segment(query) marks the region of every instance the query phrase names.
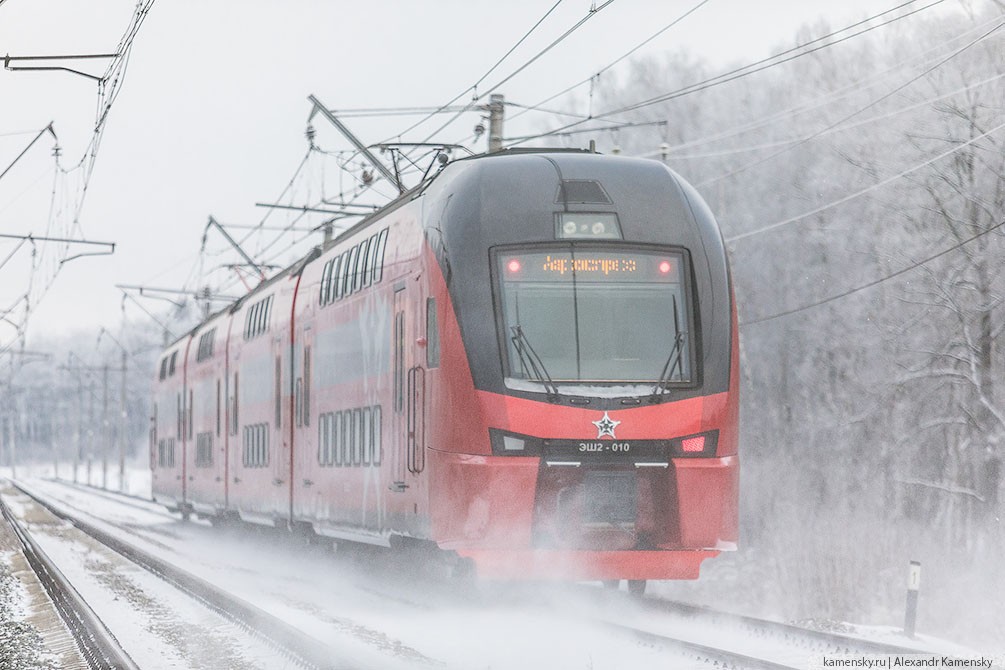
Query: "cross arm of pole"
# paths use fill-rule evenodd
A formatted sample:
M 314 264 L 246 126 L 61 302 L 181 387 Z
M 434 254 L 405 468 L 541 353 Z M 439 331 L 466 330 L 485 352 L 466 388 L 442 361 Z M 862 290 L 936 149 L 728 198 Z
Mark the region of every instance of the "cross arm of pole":
M 150 292 L 192 296 L 203 299 L 222 300 L 227 300 L 234 301 L 239 297 L 228 295 L 211 293 L 207 293 L 203 291 L 195 290 L 178 289 L 155 287 L 141 285 L 121 284 L 116 284 L 115 287 L 121 290 L 134 290 L 138 291 L 140 295 L 145 295 Z M 269 267 L 270 269 L 274 266 L 259 266 L 262 267 Z
M 260 275 L 260 279 L 264 281 L 265 277 L 265 273 L 262 267 L 258 264 L 248 255 L 219 222 L 217 222 L 213 216 L 209 216 L 207 225 L 204 231 L 203 240 L 203 246 L 205 246 L 206 236 L 210 228 L 215 226 L 225 238 L 251 266 L 255 268 Z
M 255 203 L 256 207 L 284 209 L 305 212 L 311 212 L 335 214 L 344 214 L 348 215 L 349 213 L 344 210 L 337 210 L 325 209 L 307 206 L 301 206 L 267 203 Z M 354 214 L 354 216 L 362 216 L 366 213 L 361 213 L 359 214 Z
M 46 132 L 51 134 L 54 140 L 58 139 L 53 128 L 53 122 L 50 122 L 45 128 L 41 129 L 37 135 L 30 142 L 13 161 L 0 175 L 0 180 L 4 177 Z
M 4 56 L 4 69 L 11 71 L 64 71 L 79 75 L 99 82 L 103 81 L 104 77 L 95 75 L 60 65 L 46 66 L 11 66 L 12 61 L 21 62 L 54 61 L 88 59 L 104 59 L 117 58 L 121 54 L 116 53 L 112 54 L 83 54 L 28 56 L 12 56 L 8 54 Z
M 134 303 L 155 322 L 162 327 L 169 336 L 173 338 L 174 336 L 173 331 L 159 319 L 150 312 L 146 307 L 130 294 L 124 290 L 120 289 L 124 297 L 129 299 Z
M 309 118 L 313 118 L 314 113 L 319 112 L 347 138 L 350 142 L 382 176 L 397 187 L 400 194 L 406 190 L 397 175 L 379 160 L 337 117 L 312 94 L 307 97 L 313 106 Z

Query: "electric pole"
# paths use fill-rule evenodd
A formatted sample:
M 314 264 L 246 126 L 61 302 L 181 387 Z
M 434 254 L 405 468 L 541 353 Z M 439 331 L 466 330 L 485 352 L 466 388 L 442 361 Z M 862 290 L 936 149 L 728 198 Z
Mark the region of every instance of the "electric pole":
M 488 140 L 489 142 L 488 153 L 500 152 L 503 148 L 504 95 L 500 94 L 491 94 L 489 104 L 487 108 L 489 112 L 489 135 Z
M 121 404 L 119 438 L 119 490 L 124 493 L 126 489 L 125 466 L 125 455 L 127 447 L 127 352 L 123 347 L 121 359 Z
M 103 396 L 102 419 L 102 443 L 101 447 L 102 467 L 102 489 L 107 489 L 107 466 L 108 444 L 110 437 L 109 431 L 110 425 L 108 414 L 108 366 L 107 364 L 102 367 Z
M 73 482 L 78 484 L 78 472 L 81 456 L 81 434 L 83 430 L 83 382 L 78 374 L 77 379 L 76 422 L 73 437 L 74 454 L 73 467 Z

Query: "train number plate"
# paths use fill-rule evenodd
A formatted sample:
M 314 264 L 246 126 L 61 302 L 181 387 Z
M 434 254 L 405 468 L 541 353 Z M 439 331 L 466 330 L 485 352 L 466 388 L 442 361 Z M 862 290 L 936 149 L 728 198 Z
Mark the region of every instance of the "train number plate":
M 669 440 L 555 440 L 543 440 L 544 454 L 547 460 L 576 461 L 586 463 L 624 463 L 649 462 L 666 462 L 669 455 Z

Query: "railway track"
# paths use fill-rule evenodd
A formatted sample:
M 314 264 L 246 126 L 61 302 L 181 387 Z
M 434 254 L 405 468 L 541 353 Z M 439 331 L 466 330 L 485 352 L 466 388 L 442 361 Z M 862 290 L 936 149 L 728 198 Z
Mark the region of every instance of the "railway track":
M 176 566 L 134 546 L 82 519 L 66 512 L 58 506 L 15 481 L 16 488 L 57 517 L 71 524 L 80 531 L 158 577 L 274 649 L 294 664 L 308 670 L 350 670 L 372 666 L 364 665 L 357 659 L 341 654 L 338 649 L 324 643 L 253 605 Z M 103 665 L 93 665 L 94 668 L 123 668 L 130 670 L 138 667 L 117 660 Z
M 593 623 L 622 638 L 630 638 L 643 647 L 656 648 L 682 658 L 683 662 L 722 668 L 752 668 L 770 670 L 805 667 L 808 657 L 829 654 L 916 654 L 922 651 L 798 627 L 788 624 L 725 613 L 698 606 L 649 598 L 641 600 L 620 594 L 582 588 L 579 592 L 595 611 L 625 613 L 620 622 L 604 617 L 587 617 Z M 247 630 L 254 631 L 275 646 L 285 648 L 305 667 L 361 667 L 351 659 L 335 659 L 331 649 L 253 606 L 186 572 L 119 539 L 34 495 L 53 513 L 74 523 L 78 528 L 221 612 L 234 615 Z M 695 622 L 707 632 L 703 635 L 691 636 L 681 633 L 681 620 Z M 135 498 L 115 496 L 122 504 L 148 510 L 150 502 Z M 728 631 L 720 636 L 710 643 L 707 631 Z M 745 639 L 737 645 L 735 637 Z M 101 492 L 87 490 L 96 496 Z
M 0 512 L 11 528 L 21 544 L 24 556 L 48 595 L 53 605 L 75 641 L 82 657 L 92 670 L 139 670 L 130 657 L 52 561 L 35 541 L 23 525 L 0 498 Z
M 926 650 L 848 636 L 833 632 L 810 629 L 786 623 L 737 614 L 721 612 L 707 607 L 674 601 L 654 599 L 645 599 L 639 604 L 648 612 L 698 618 L 715 623 L 723 623 L 742 628 L 755 635 L 770 636 L 790 644 L 799 646 L 811 653 L 820 654 L 877 654 L 888 655 L 927 654 Z

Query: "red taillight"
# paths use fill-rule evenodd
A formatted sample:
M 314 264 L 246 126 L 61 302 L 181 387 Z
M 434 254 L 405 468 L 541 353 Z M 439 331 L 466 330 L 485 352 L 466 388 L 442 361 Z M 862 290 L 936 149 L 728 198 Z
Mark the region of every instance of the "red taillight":
M 703 451 L 705 446 L 705 435 L 684 439 L 681 442 L 683 451 L 691 453 Z
M 515 259 L 509 261 L 508 266 L 507 264 L 508 269 L 511 273 L 515 273 L 519 271 L 521 267 L 519 260 Z
M 672 267 L 669 261 L 664 261 L 660 263 L 659 268 L 660 273 L 665 274 L 669 273 Z

